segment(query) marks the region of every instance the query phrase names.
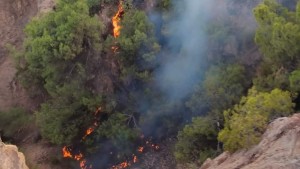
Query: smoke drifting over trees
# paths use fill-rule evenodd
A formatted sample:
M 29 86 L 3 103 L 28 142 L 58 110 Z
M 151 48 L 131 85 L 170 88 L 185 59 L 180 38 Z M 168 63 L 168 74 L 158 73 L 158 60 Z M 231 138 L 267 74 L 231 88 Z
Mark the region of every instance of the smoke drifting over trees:
M 101 168 L 137 166 L 136 160 L 144 156 L 139 150 L 141 146 L 146 151 L 159 151 L 159 143 L 170 139 L 177 140 L 174 146 L 174 157 L 178 163 L 198 162 L 199 164 L 208 157 L 217 155 L 223 149 L 218 139 L 218 133 L 223 129 L 223 133 L 235 134 L 229 126 L 238 126 L 240 123 L 233 123 L 241 119 L 247 121 L 247 131 L 254 131 L 248 128 L 257 116 L 248 114 L 244 104 L 247 99 L 256 103 L 276 87 L 282 89 L 277 93 L 279 99 L 283 92 L 288 105 L 298 97 L 298 78 L 297 63 L 298 49 L 287 51 L 295 51 L 294 60 L 285 60 L 269 62 L 267 52 L 259 49 L 267 49 L 271 53 L 275 51 L 275 46 L 284 42 L 280 47 L 293 46 L 282 40 L 282 36 L 271 36 L 269 32 L 276 32 L 277 25 L 294 25 L 298 30 L 295 12 L 289 10 L 272 0 L 265 0 L 260 6 L 261 0 L 234 0 L 230 1 L 210 0 L 168 0 L 146 1 L 116 0 L 112 1 L 102 0 L 58 0 L 55 10 L 36 19 L 29 23 L 25 30 L 26 36 L 23 49 L 16 57 L 18 61 L 18 79 L 34 97 L 44 96 L 36 113 L 36 120 L 42 136 L 50 142 L 63 147 L 67 156 L 96 169 Z M 270 98 L 266 104 L 269 111 L 277 108 Z M 219 139 L 229 144 L 234 143 L 223 134 Z M 287 17 L 288 19 L 278 23 L 271 18 Z M 275 112 L 274 117 L 265 117 L 265 121 L 282 115 Z M 274 44 L 264 43 L 270 41 L 265 37 L 272 37 Z M 269 21 L 270 27 L 265 27 L 266 17 Z M 263 132 L 265 123 L 261 123 L 260 132 Z M 252 12 L 254 7 L 257 12 L 254 19 Z M 292 9 L 293 4 L 282 3 Z M 283 54 L 279 52 L 277 58 L 282 58 Z M 255 35 L 261 41 L 254 41 Z M 270 13 L 271 19 L 264 16 Z M 248 91 L 252 87 L 251 97 Z M 292 112 L 292 105 L 287 113 Z M 279 31 L 280 35 L 287 35 Z M 272 12 L 277 10 L 283 13 Z M 293 71 L 289 66 L 293 65 Z
M 187 96 L 192 90 L 192 86 L 194 86 L 196 82 L 200 80 L 201 73 L 199 72 L 205 63 L 204 51 L 207 41 L 207 37 L 204 29 L 207 22 L 210 18 L 212 10 L 214 5 L 212 1 L 206 0 L 201 1 L 195 0 L 187 0 L 183 1 L 173 1 L 175 15 L 171 18 L 165 29 L 168 29 L 167 45 L 165 54 L 169 55 L 162 65 L 162 68 L 157 72 L 158 82 L 163 92 L 167 92 L 170 98 L 181 99 Z

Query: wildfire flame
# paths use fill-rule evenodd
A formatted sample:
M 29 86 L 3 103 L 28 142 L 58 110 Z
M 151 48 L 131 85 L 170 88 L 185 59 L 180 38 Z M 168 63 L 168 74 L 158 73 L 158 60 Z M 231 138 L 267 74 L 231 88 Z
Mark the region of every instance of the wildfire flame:
M 123 15 L 124 11 L 122 4 L 122 1 L 120 0 L 118 7 L 118 9 L 117 13 L 113 16 L 112 20 L 113 28 L 113 35 L 116 39 L 119 35 L 120 37 L 120 32 L 121 28 L 120 21 L 121 21 L 120 17 Z
M 81 169 L 91 169 L 92 167 L 92 165 L 89 165 L 88 167 L 86 159 L 84 159 L 84 155 L 83 154 L 79 152 L 78 154 L 72 154 L 72 148 L 69 146 L 64 146 L 62 149 L 62 153 L 64 158 L 69 158 L 73 159 L 77 161 L 79 161 L 79 165 Z M 85 134 L 82 138 L 82 140 L 85 140 L 86 137 L 91 134 L 95 130 L 98 125 L 98 120 L 97 122 L 96 116 L 101 112 L 102 108 L 100 107 L 94 112 L 95 118 L 95 120 L 92 126 L 88 128 L 85 132 Z
M 133 163 L 136 163 L 137 161 L 137 156 L 134 156 L 133 161 Z
M 88 168 L 86 165 L 86 160 L 85 159 L 81 161 L 80 162 L 80 167 L 83 169 L 91 169 L 92 168 L 91 164 Z
M 83 156 L 80 152 L 80 154 L 74 156 L 74 159 L 78 161 L 83 158 Z
M 91 169 L 92 167 L 91 165 L 89 166 L 86 165 L 86 161 L 83 157 L 83 154 L 81 153 L 73 155 L 72 154 L 71 152 L 72 150 L 70 147 L 64 146 L 62 150 L 63 156 L 65 158 L 71 158 L 75 160 L 80 161 L 79 164 L 80 162 L 80 168 L 83 169 Z
M 89 127 L 86 131 L 85 134 L 82 139 L 83 139 L 83 140 L 95 130 L 94 125 L 93 127 Z M 95 123 L 94 124 L 95 126 Z
M 102 108 L 103 107 L 99 107 L 99 109 L 98 107 L 94 114 L 96 116 L 101 112 Z
M 124 169 L 128 167 L 129 167 L 135 163 L 139 162 L 138 161 L 138 158 L 134 153 L 131 160 L 127 160 L 118 164 L 119 165 L 112 166 L 111 169 Z M 146 142 L 145 140 L 145 146 L 140 146 L 137 148 L 137 152 L 139 153 L 143 153 L 145 149 L 145 148 L 155 150 L 153 151 L 157 151 L 161 148 L 156 144 L 152 143 L 152 141 L 151 140 L 147 140 Z M 141 138 L 144 139 L 144 135 L 142 135 Z
M 63 157 L 66 158 L 72 158 L 72 155 L 70 151 L 69 151 L 67 146 L 64 146 L 62 150 L 63 154 Z
M 138 160 L 136 155 L 133 155 L 132 161 L 126 161 L 122 162 L 119 164 L 115 166 L 112 166 L 111 169 L 123 169 L 131 166 L 132 164 L 137 163 Z
M 79 161 L 79 165 L 81 169 L 92 169 L 92 165 L 88 165 L 86 160 L 81 152 L 74 153 L 71 146 L 64 146 L 62 149 L 62 153 L 64 158 L 69 158 Z M 144 138 L 144 135 L 141 135 L 141 139 L 145 141 L 142 142 L 144 142 L 144 146 L 139 146 L 136 151 L 136 152 L 140 153 L 144 153 L 145 148 L 154 150 L 156 151 L 160 149 L 160 147 L 156 144 L 154 144 L 151 140 L 144 140 L 145 136 Z M 125 161 L 120 163 L 117 165 L 111 167 L 111 169 L 124 169 L 138 162 L 138 158 L 137 155 L 133 154 L 131 158 L 131 159 Z M 94 112 L 95 118 L 95 120 L 92 126 L 87 129 L 84 136 L 82 137 L 82 141 L 84 141 L 86 137 L 93 133 L 93 132 L 99 124 L 96 116 L 102 111 L 101 107 L 100 107 Z
M 138 147 L 138 152 L 142 153 L 144 149 L 144 147 L 140 146 L 142 147 Z

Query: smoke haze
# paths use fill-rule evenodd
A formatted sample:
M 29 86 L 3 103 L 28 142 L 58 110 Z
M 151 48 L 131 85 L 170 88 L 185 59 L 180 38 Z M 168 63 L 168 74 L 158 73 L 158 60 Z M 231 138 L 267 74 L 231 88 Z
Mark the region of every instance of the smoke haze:
M 192 88 L 199 79 L 199 72 L 201 68 L 204 49 L 205 49 L 206 37 L 203 29 L 206 22 L 209 18 L 213 2 L 210 0 L 187 0 L 179 1 L 175 0 L 173 3 L 176 15 L 171 20 L 167 27 L 169 37 L 167 41 L 168 59 L 161 65 L 162 67 L 156 73 L 157 81 L 160 88 L 164 92 L 172 99 L 181 99 L 191 92 Z

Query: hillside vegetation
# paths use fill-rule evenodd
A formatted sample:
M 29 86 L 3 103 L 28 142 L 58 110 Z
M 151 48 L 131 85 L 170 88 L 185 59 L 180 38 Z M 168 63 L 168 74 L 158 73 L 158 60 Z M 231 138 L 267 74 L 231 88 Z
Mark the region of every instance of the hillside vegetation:
M 20 110 L 16 111 L 0 113 L 0 129 L 9 139 L 16 130 L 16 123 L 24 125 L 35 120 L 42 138 L 75 154 L 80 153 L 84 156 L 69 162 L 84 161 L 86 166 L 92 165 L 96 168 L 109 168 L 124 161 L 136 158 L 137 150 L 150 142 L 156 145 L 170 138 L 177 138 L 172 152 L 178 164 L 199 165 L 208 157 L 214 157 L 224 150 L 232 152 L 245 148 L 249 148 L 259 142 L 267 124 L 276 118 L 290 115 L 295 112 L 298 106 L 300 86 L 300 8 L 300 2 L 267 0 L 262 2 L 233 0 L 229 2 L 209 1 L 183 1 L 159 0 L 151 2 L 124 0 L 58 0 L 54 10 L 33 19 L 25 27 L 25 38 L 22 50 L 13 52 L 18 70 L 17 79 L 33 97 L 40 101 L 39 108 L 29 117 L 20 115 Z M 114 36 L 113 31 L 115 25 L 104 20 L 115 16 L 120 26 L 119 36 Z M 3 123 L 15 119 L 14 124 Z

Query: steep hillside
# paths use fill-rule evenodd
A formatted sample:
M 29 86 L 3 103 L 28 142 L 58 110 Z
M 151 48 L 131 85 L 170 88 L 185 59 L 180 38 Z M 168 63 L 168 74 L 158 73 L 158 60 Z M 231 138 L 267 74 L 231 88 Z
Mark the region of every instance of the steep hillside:
M 225 152 L 220 155 L 212 160 L 208 158 L 202 166 L 201 169 L 283 169 L 281 168 L 290 169 L 296 169 L 300 168 L 300 161 L 299 157 L 300 153 L 300 139 L 299 135 L 300 127 L 300 115 L 299 113 L 289 117 L 279 118 L 272 122 L 268 127 L 262 138 L 261 142 L 257 145 L 248 150 L 242 150 L 232 154 Z
M 244 1 L 194 0 L 182 1 L 176 0 L 0 0 L 0 116 L 0 134 L 5 142 L 9 142 L 18 146 L 26 156 L 27 166 L 23 155 L 19 155 L 16 147 L 3 145 L 0 140 L 0 169 L 8 169 L 23 166 L 37 169 L 111 168 L 150 169 L 196 168 L 207 169 L 257 169 L 280 168 L 295 169 L 300 168 L 299 127 L 300 113 L 287 118 L 298 109 L 300 97 L 300 24 L 298 16 L 300 12 L 300 2 L 295 12 L 295 0 L 277 0 L 283 4 L 278 4 L 273 0 L 248 0 Z M 234 153 L 225 152 L 213 160 L 207 157 L 214 158 L 222 151 L 221 147 Z M 14 113 L 9 110 L 15 107 L 25 109 Z M 16 49 L 14 54 L 9 53 L 9 48 Z M 5 147 L 15 150 L 9 154 Z M 14 63 L 13 55 L 18 62 Z M 35 15 L 36 19 L 30 21 Z
M 30 107 L 28 101 L 28 96 L 22 91 L 17 83 L 14 79 L 14 76 L 16 72 L 15 67 L 13 63 L 13 59 L 8 56 L 8 52 L 6 46 L 7 44 L 11 44 L 15 46 L 20 47 L 22 42 L 23 36 L 23 29 L 25 25 L 31 17 L 37 13 L 38 8 L 38 4 L 36 0 L 4 0 L 0 2 L 0 40 L 0 75 L 1 79 L 0 84 L 0 110 L 6 110 L 12 107 L 19 106 Z

